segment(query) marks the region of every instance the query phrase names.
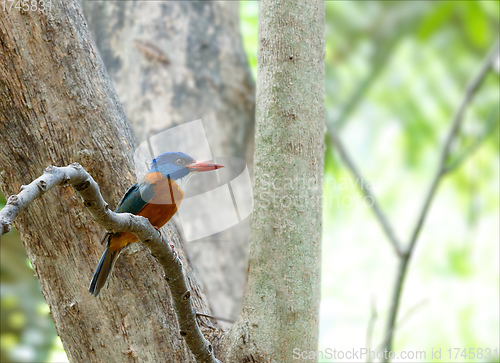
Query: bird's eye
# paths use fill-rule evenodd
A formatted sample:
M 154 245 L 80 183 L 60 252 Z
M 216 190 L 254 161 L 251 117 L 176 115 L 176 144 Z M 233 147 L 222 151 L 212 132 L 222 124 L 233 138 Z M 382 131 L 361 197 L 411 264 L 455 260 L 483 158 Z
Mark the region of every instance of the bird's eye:
M 178 165 L 183 165 L 185 164 L 185 160 L 181 158 L 178 159 L 174 162 Z

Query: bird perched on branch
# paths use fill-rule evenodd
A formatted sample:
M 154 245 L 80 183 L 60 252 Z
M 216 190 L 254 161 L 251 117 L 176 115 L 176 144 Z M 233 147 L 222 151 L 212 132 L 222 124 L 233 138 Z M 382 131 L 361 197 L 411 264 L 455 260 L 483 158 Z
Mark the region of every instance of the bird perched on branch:
M 214 170 L 224 167 L 222 165 L 205 162 L 198 162 L 189 156 L 181 152 L 166 152 L 153 159 L 150 169 L 143 180 L 129 188 L 114 211 L 118 213 L 130 213 L 148 218 L 151 224 L 157 228 L 164 226 L 175 214 L 184 196 L 184 186 L 191 175 L 197 172 Z M 97 296 L 104 285 L 121 250 L 130 244 L 139 241 L 134 234 L 127 232 L 111 233 L 107 232 L 103 237 L 102 241 L 108 243 L 95 271 L 89 287 L 90 295 Z

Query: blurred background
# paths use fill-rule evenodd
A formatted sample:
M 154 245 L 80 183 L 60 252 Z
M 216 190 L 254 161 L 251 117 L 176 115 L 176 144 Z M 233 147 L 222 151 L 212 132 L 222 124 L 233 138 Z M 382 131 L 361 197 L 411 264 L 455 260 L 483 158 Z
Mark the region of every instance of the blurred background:
M 486 54 L 499 35 L 500 5 L 497 1 L 326 1 L 326 118 L 335 128 L 347 151 L 371 188 L 400 240 L 406 245 L 437 167 L 441 148 L 469 80 L 478 70 Z M 394 351 L 466 348 L 498 349 L 500 340 L 499 213 L 499 69 L 489 73 L 466 112 L 462 129 L 452 148 L 452 160 L 467 150 L 471 150 L 458 168 L 444 178 L 434 198 L 412 258 L 403 292 L 394 342 Z M 359 181 L 352 176 L 326 135 L 323 226 L 322 300 L 320 322 L 320 351 L 328 348 L 346 351 L 363 347 L 379 348 L 383 340 L 398 261 L 371 208 L 371 201 L 360 194 Z M 67 361 L 39 287 L 15 230 L 2 238 L 0 259 L 1 317 L 0 323 L 1 362 L 63 362 Z M 257 68 L 257 46 L 258 2 L 240 2 L 240 26 L 250 65 L 255 77 Z M 5 198 L 0 195 L 0 209 L 5 205 Z

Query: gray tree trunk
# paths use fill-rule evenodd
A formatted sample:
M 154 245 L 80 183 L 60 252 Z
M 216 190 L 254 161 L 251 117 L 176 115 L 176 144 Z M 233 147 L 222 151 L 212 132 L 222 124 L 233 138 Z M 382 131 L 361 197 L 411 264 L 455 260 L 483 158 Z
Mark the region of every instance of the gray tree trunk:
M 0 185 L 6 196 L 17 193 L 21 187 L 38 177 L 48 165 L 67 165 L 75 161 L 81 163 L 100 185 L 102 193 L 113 209 L 126 188 L 134 182 L 131 154 L 136 143 L 125 115 L 94 45 L 77 1 L 52 2 L 52 10 L 44 13 L 33 11 L 1 11 L 0 19 Z M 102 230 L 85 210 L 73 190 L 60 188 L 48 192 L 18 217 L 16 224 L 69 358 L 72 362 L 138 362 L 191 361 L 191 355 L 179 333 L 167 286 L 161 277 L 161 269 L 143 246 L 136 244 L 123 253 L 116 264 L 113 277 L 99 298 L 91 297 L 86 289 L 103 249 L 100 240 Z M 195 280 L 190 276 L 191 297 L 198 311 L 208 312 L 207 305 Z M 199 318 L 201 326 L 209 335 L 218 329 L 206 318 Z M 183 256 L 182 248 L 177 244 L 177 252 Z
M 317 350 L 318 334 L 318 315 L 320 296 L 320 266 L 322 183 L 324 148 L 324 0 L 290 1 L 262 0 L 260 4 L 259 23 L 259 38 L 255 172 L 255 203 L 253 215 L 248 281 L 241 314 L 228 335 L 227 362 L 267 361 L 288 362 L 293 361 L 292 349 Z
M 140 141 L 144 141 L 147 135 L 197 119 L 202 119 L 210 146 L 215 156 L 231 156 L 245 159 L 250 166 L 253 158 L 255 88 L 240 37 L 238 2 L 147 2 L 143 1 L 109 2 L 81 1 L 84 12 L 103 60 L 134 130 Z M 240 308 L 247 269 L 248 253 L 249 223 L 249 219 L 228 230 L 192 243 L 186 243 L 185 247 L 206 292 L 214 315 L 229 318 L 235 318 Z M 190 191 L 197 187 L 191 183 Z

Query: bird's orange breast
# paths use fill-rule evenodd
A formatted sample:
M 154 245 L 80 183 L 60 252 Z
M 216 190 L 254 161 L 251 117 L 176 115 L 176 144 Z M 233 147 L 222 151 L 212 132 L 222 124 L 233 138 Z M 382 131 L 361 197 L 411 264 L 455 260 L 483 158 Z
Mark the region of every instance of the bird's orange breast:
M 137 215 L 142 216 L 147 218 L 153 226 L 160 228 L 166 224 L 174 215 L 183 199 L 184 193 L 176 182 L 164 177 L 160 172 L 155 172 L 146 174 L 145 181 L 153 187 L 153 194 L 151 198 Z M 116 251 L 126 247 L 129 243 L 134 243 L 138 241 L 137 237 L 131 233 L 117 233 L 110 238 L 110 251 Z

